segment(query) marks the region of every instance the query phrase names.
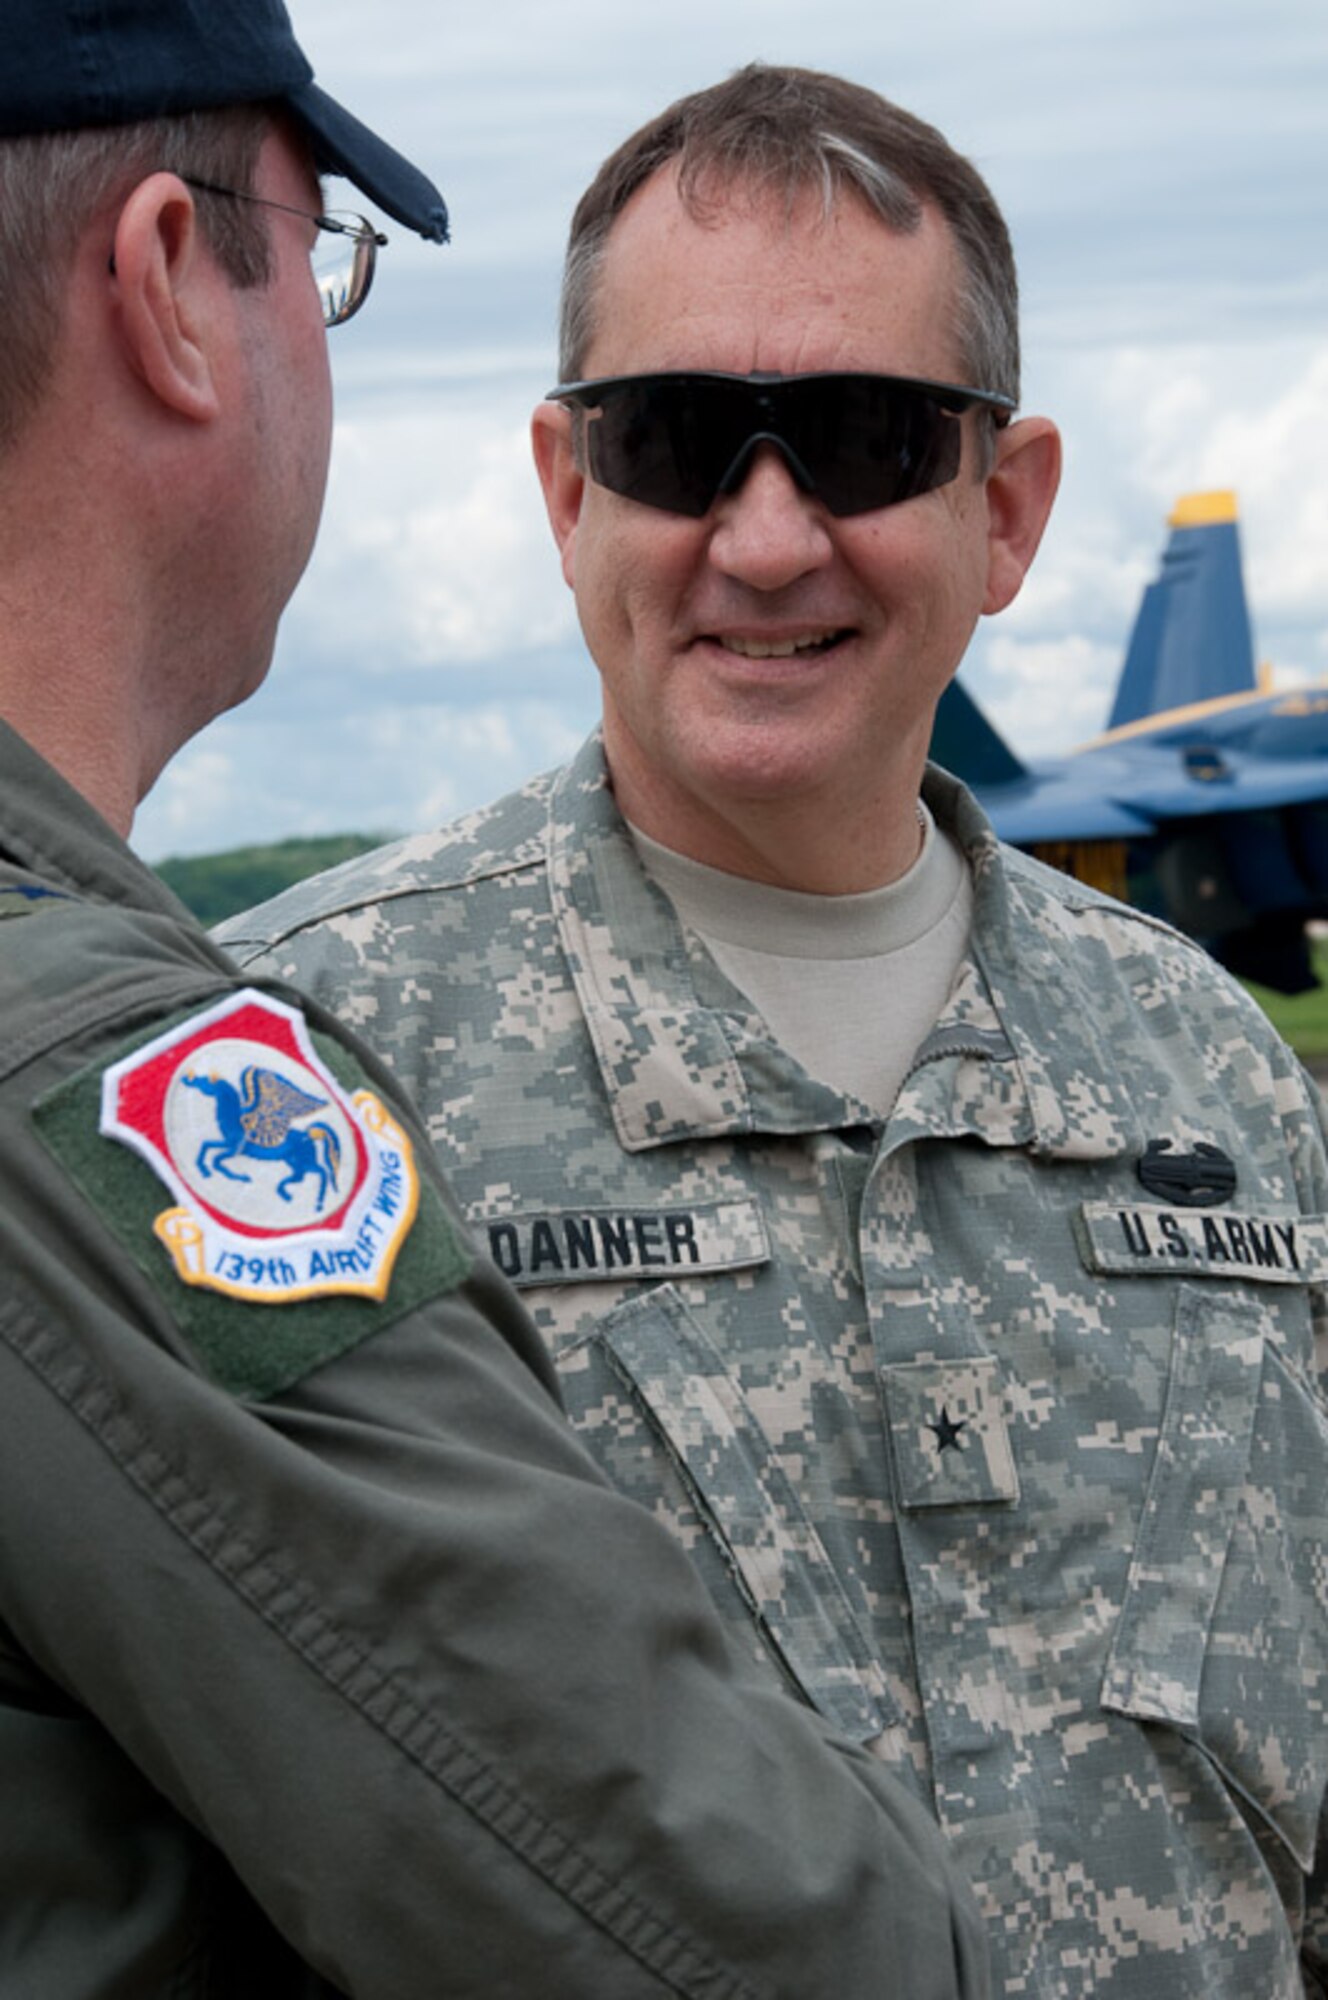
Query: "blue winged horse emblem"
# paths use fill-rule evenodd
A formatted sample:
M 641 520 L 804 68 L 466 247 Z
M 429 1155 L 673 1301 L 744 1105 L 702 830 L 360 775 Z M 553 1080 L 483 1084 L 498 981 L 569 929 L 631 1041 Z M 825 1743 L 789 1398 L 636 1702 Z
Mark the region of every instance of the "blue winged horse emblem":
M 288 1170 L 275 1188 L 282 1201 L 290 1202 L 292 1189 L 313 1173 L 318 1179 L 317 1209 L 321 1212 L 329 1191 L 336 1192 L 341 1150 L 337 1133 L 322 1121 L 301 1128 L 296 1122 L 325 1105 L 328 1099 L 312 1095 L 270 1068 L 250 1065 L 243 1070 L 239 1089 L 226 1078 L 197 1075 L 183 1077 L 184 1084 L 212 1096 L 220 1137 L 204 1141 L 197 1154 L 196 1169 L 206 1179 L 215 1172 L 234 1182 L 250 1182 L 253 1177 L 228 1163 L 243 1158 L 266 1164 L 284 1164 Z

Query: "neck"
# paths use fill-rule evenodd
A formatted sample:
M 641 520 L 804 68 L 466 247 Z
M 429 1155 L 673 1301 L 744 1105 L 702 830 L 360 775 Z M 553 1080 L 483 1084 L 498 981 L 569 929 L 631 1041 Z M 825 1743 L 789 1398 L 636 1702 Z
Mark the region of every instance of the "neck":
M 30 449 L 4 462 L 0 494 L 0 713 L 121 835 L 128 836 L 137 804 L 176 749 L 209 718 L 210 640 L 202 589 L 173 553 L 168 526 L 133 486 L 133 472 L 109 481 L 98 464 L 84 462 L 66 436 L 62 451 L 35 426 Z M 51 468 L 70 467 L 63 477 Z
M 35 706 L 8 684 L 0 662 L 0 715 L 72 786 L 82 795 L 123 838 L 129 835 L 139 792 L 130 760 L 112 731 L 103 730 L 84 704 L 68 698 L 71 691 L 66 687 Z
M 161 631 L 154 628 L 152 580 L 122 540 L 71 505 L 66 513 L 53 508 L 28 527 L 4 513 L 0 524 L 0 714 L 123 835 L 128 835 L 137 803 L 173 746 L 171 703 L 151 698 Z
M 717 870 L 755 882 L 810 894 L 842 896 L 883 888 L 903 877 L 916 862 L 922 845 L 918 800 L 926 754 L 885 772 L 871 799 L 856 802 L 820 795 L 747 799 L 704 799 L 661 782 L 656 773 L 618 756 L 606 731 L 606 753 L 616 801 L 626 821 L 659 845 Z

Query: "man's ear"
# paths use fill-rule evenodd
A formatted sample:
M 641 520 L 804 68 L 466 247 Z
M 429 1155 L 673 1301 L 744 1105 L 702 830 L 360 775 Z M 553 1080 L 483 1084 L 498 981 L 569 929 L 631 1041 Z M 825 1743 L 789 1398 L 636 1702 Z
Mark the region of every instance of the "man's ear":
M 532 421 L 532 445 L 550 524 L 560 552 L 564 577 L 570 588 L 574 586 L 574 547 L 586 482 L 574 446 L 572 412 L 563 405 L 545 401 L 537 406 Z
M 1027 417 L 996 431 L 995 462 L 986 482 L 988 514 L 988 566 L 987 589 L 982 608 L 984 615 L 1002 611 L 1016 596 L 1038 548 L 1058 488 L 1061 468 L 1061 440 L 1055 425 L 1046 417 Z
M 151 175 L 136 187 L 120 211 L 114 238 L 113 268 L 118 291 L 122 332 L 132 368 L 146 386 L 166 407 L 194 421 L 205 422 L 217 415 L 220 405 L 211 340 L 215 321 L 215 296 L 221 276 L 204 252 L 195 204 L 187 187 L 177 176 L 165 172 Z

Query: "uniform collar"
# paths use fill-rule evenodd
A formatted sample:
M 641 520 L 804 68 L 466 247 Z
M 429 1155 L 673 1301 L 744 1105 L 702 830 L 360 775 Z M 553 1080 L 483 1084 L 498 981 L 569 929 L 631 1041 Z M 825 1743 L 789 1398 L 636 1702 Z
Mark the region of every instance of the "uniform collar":
M 737 1017 L 700 1004 L 686 939 L 668 897 L 647 876 L 613 799 L 599 736 L 594 736 L 558 778 L 550 801 L 549 860 L 553 909 L 622 1146 L 632 1152 L 673 1141 L 769 1129 L 804 1129 L 782 1122 L 793 1110 L 774 1101 L 763 1105 L 759 1074 L 744 1060 Z
M 793 1134 L 869 1123 L 872 1115 L 855 1101 L 817 1082 L 764 1035 L 700 946 L 689 943 L 668 900 L 646 874 L 613 798 L 598 734 L 558 776 L 550 799 L 549 866 L 553 910 L 621 1144 L 632 1152 L 675 1141 L 759 1132 Z M 1065 949 L 1066 909 L 1043 870 L 1015 877 L 984 815 L 963 785 L 932 768 L 923 791 L 936 820 L 960 843 L 974 871 L 975 909 L 969 956 L 941 1020 L 920 1049 L 896 1112 L 944 1129 L 967 1130 L 1051 1155 L 1097 1158 L 1124 1150 L 1135 1124 L 1095 1024 L 1097 1007 L 1076 952 Z
M 1138 1116 L 1114 1051 L 1108 998 L 1126 991 L 1107 932 L 1120 927 L 1110 905 L 1091 890 L 1002 844 L 968 788 L 938 767 L 929 765 L 923 792 L 938 823 L 958 842 L 974 874 L 974 907 L 967 961 L 941 1019 L 918 1053 L 911 1075 L 915 1082 L 926 1065 L 959 1048 L 973 1015 L 985 1007 L 991 1057 L 1008 1073 L 991 1080 L 1006 1104 L 1006 1122 L 1011 1139 L 1046 1157 L 1091 1159 L 1114 1158 L 1140 1145 Z
M 178 921 L 185 915 L 183 905 L 133 853 L 102 815 L 10 726 L 0 720 L 0 856 L 21 870 L 72 895 L 167 914 Z

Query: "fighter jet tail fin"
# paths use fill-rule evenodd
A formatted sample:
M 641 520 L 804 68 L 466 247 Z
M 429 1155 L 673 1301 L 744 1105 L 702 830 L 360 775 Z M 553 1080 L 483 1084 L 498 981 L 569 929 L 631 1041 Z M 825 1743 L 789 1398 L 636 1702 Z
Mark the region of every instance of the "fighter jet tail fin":
M 1110 730 L 1192 704 L 1257 690 L 1252 634 L 1243 581 L 1235 493 L 1215 490 L 1182 497 L 1169 517 L 1170 536 L 1157 580 L 1145 587 L 1108 724 Z

